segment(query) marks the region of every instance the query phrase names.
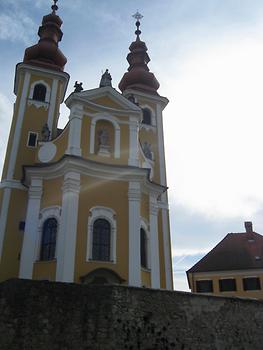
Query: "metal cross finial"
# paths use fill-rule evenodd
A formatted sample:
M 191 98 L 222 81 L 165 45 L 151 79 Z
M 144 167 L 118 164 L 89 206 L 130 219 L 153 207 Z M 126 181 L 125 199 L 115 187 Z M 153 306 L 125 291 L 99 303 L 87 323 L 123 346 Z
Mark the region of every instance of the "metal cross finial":
M 140 37 L 139 37 L 141 33 L 140 28 L 139 30 L 140 25 L 140 21 L 143 17 L 143 15 L 141 15 L 138 11 L 137 9 L 137 12 L 131 17 L 134 17 L 136 20 L 136 24 L 137 30 L 135 32 L 136 36 L 137 34 L 137 39 L 135 40 L 140 41 Z
M 131 17 L 133 17 L 138 21 L 139 21 L 143 18 L 143 14 L 142 16 L 138 11 L 137 9 L 137 12 Z
M 55 3 L 51 6 L 52 12 L 54 15 L 58 9 L 58 8 L 57 4 L 58 0 L 53 0 L 54 2 Z

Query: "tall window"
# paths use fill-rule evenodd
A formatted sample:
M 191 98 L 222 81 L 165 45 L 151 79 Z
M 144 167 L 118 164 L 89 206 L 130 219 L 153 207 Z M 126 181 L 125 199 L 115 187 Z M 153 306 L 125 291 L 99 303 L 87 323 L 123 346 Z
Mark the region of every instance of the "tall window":
M 141 265 L 143 268 L 147 268 L 147 236 L 145 231 L 142 227 L 140 230 L 140 240 L 141 260 Z
M 197 293 L 212 293 L 213 291 L 213 281 L 211 280 L 200 280 L 196 281 L 196 289 Z
M 33 96 L 33 100 L 35 100 L 45 102 L 47 89 L 46 88 L 43 84 L 37 84 L 34 88 Z
M 44 222 L 42 232 L 41 250 L 40 253 L 40 260 L 45 260 L 43 261 L 51 260 L 55 258 L 56 243 L 57 233 L 57 226 L 58 228 L 57 220 L 54 218 L 49 218 Z
M 231 291 L 236 291 L 236 280 L 234 278 L 231 278 L 227 279 L 220 279 L 219 282 L 219 287 L 220 291 L 224 292 Z
M 252 290 L 259 290 L 261 289 L 260 280 L 258 277 L 246 277 L 248 278 L 243 278 L 243 287 L 245 291 Z
M 153 124 L 151 122 L 151 111 L 149 109 L 145 108 L 143 110 L 143 118 L 142 123 L 149 125 Z
M 110 261 L 110 253 L 111 231 L 111 226 L 109 222 L 107 220 L 103 219 L 98 219 L 94 222 L 93 227 L 93 233 L 92 254 L 92 259 L 95 260 L 106 261 Z

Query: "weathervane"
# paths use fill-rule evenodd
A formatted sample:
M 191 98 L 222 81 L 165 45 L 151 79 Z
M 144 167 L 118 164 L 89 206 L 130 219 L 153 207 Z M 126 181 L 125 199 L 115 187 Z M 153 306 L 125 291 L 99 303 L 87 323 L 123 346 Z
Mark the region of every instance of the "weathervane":
M 51 6 L 52 12 L 54 15 L 58 9 L 58 8 L 57 4 L 58 0 L 53 0 L 54 2 L 55 3 Z
M 140 25 L 140 21 L 143 17 L 143 15 L 141 15 L 138 11 L 137 9 L 137 12 L 131 17 L 134 17 L 136 19 L 136 23 L 137 31 L 136 29 L 135 33 L 137 36 L 137 40 L 140 40 L 139 36 L 141 33 L 140 28 L 139 30 Z

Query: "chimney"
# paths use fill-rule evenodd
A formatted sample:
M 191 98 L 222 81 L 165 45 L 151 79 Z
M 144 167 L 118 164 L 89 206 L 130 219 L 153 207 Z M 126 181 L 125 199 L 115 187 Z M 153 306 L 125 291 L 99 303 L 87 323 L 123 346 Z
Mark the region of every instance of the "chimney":
M 248 221 L 246 222 L 244 222 L 245 227 L 246 231 L 246 233 L 252 233 L 253 231 L 253 226 L 252 222 Z

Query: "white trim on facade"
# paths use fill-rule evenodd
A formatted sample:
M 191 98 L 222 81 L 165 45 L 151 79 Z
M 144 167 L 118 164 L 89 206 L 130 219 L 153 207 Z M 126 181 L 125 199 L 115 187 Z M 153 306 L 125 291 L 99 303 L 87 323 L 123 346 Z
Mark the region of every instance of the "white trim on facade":
M 69 127 L 68 146 L 66 152 L 66 154 L 78 156 L 81 156 L 82 153 L 81 148 L 81 131 L 83 115 L 83 106 L 81 105 L 73 105 L 71 109 L 69 119 Z
M 136 117 L 132 116 L 130 116 L 129 119 L 130 124 L 129 127 L 129 154 L 128 165 L 133 166 L 137 166 L 139 165 L 138 150 L 139 141 L 138 140 L 138 133 L 139 129 L 138 120 Z
M 58 87 L 58 79 L 53 79 L 52 85 L 50 102 L 48 116 L 48 120 L 47 122 L 50 132 L 51 130 L 50 137 L 52 137 L 52 132 L 54 125 L 55 112 L 56 102 Z
M 11 189 L 9 188 L 5 188 L 3 191 L 2 204 L 0 220 L 0 264 L 1 262 L 3 248 L 3 244 L 5 235 L 7 219 L 9 206 L 11 194 Z
M 95 138 L 96 123 L 101 120 L 104 120 L 109 122 L 113 125 L 114 131 L 114 158 L 120 158 L 120 129 L 119 122 L 117 118 L 108 113 L 99 113 L 95 114 L 91 121 L 90 132 L 90 153 L 94 155 L 95 149 L 95 142 L 96 136 Z
M 150 195 L 150 203 L 149 207 L 150 211 L 150 240 L 151 262 L 151 287 L 154 288 L 160 288 L 160 268 L 159 247 L 158 222 L 158 214 L 157 197 L 154 195 Z
M 57 243 L 59 230 L 61 218 L 61 207 L 59 206 L 50 206 L 52 207 L 47 207 L 42 209 L 39 214 L 38 231 L 38 236 L 36 241 L 35 254 L 35 261 L 36 261 L 40 260 L 40 256 L 41 246 L 42 237 L 43 225 L 46 220 L 50 218 L 55 218 L 57 221 L 58 226 L 57 227 L 56 247 L 56 251 L 57 253 Z M 57 254 L 55 253 L 55 258 Z
M 106 207 L 98 206 L 96 207 L 90 208 L 88 221 L 87 240 L 86 261 L 93 261 L 92 253 L 93 239 L 93 225 L 96 220 L 102 218 L 100 219 L 105 219 L 110 223 L 111 229 L 111 234 L 110 257 L 110 261 L 107 262 L 116 263 L 116 249 L 117 233 L 116 214 L 114 210 L 110 208 Z M 108 261 L 102 261 L 104 263 Z
M 25 186 L 21 184 L 21 181 L 15 180 L 3 180 L 0 184 L 0 188 L 4 189 L 8 188 L 13 189 L 17 189 L 25 191 L 29 190 L 25 187 Z
M 146 246 L 146 269 L 149 270 L 151 269 L 151 256 L 150 243 L 150 239 L 149 224 L 146 220 L 145 218 L 141 217 L 140 220 L 140 228 L 141 228 L 145 231 L 147 239 Z M 140 268 L 144 269 L 143 267 Z
M 43 80 L 39 80 L 33 82 L 30 87 L 28 99 L 28 103 L 29 105 L 33 105 L 37 108 L 43 107 L 46 109 L 48 109 L 50 100 L 51 90 L 50 86 Z M 33 99 L 34 90 L 36 86 L 37 85 L 42 85 L 46 87 L 46 90 L 45 101 L 41 101 Z
M 134 286 L 141 287 L 141 268 L 140 245 L 140 211 L 141 191 L 141 187 L 139 182 L 135 182 L 131 181 L 129 184 L 128 196 L 129 208 L 129 273 L 128 280 L 130 286 Z
M 58 233 L 57 250 L 57 258 L 56 281 L 65 282 L 73 282 L 74 280 L 75 257 L 76 249 L 77 226 L 78 220 L 78 207 L 79 203 L 80 181 L 80 174 L 76 172 L 72 171 L 68 171 L 64 177 L 64 183 L 62 189 L 63 192 L 62 197 L 62 206 L 61 223 L 60 228 Z
M 31 184 L 28 195 L 28 202 L 26 218 L 24 235 L 21 254 L 20 265 L 19 278 L 32 279 L 33 269 L 33 265 L 35 261 L 35 249 L 38 238 L 38 224 L 42 191 L 43 181 L 39 178 L 34 178 L 31 180 Z
M 30 73 L 26 71 L 25 75 L 24 80 L 21 98 L 19 107 L 18 111 L 17 120 L 14 133 L 13 142 L 12 142 L 10 155 L 7 174 L 7 179 L 11 179 L 13 178 L 16 161 L 21 134 L 21 130 L 26 106 L 27 96 L 29 87 L 30 79 Z

